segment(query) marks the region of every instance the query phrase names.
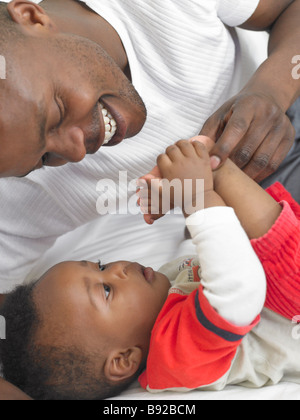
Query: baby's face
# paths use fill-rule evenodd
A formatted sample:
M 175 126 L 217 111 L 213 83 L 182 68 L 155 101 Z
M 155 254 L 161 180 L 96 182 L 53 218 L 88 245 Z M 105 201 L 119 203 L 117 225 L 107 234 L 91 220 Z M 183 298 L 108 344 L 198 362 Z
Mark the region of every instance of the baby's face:
M 156 319 L 167 297 L 170 284 L 166 276 L 136 263 L 121 261 L 107 264 L 102 266 L 98 263 L 82 261 L 78 262 L 64 262 L 53 267 L 40 279 L 35 288 L 35 299 L 40 313 L 45 322 L 45 331 L 48 331 L 48 343 L 56 345 L 69 343 L 80 344 L 88 351 L 98 352 L 103 344 L 103 337 L 113 346 L 134 345 L 141 346 L 147 350 L 151 332 Z M 51 329 L 54 333 L 55 343 L 51 342 Z

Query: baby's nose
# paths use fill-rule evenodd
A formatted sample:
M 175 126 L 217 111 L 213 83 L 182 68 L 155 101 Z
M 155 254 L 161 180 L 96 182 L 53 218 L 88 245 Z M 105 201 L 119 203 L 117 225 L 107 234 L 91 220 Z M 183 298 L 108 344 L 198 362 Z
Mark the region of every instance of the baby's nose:
M 121 262 L 116 262 L 111 269 L 114 274 L 121 279 L 126 279 L 127 277 L 127 271 L 128 263 L 119 261 Z

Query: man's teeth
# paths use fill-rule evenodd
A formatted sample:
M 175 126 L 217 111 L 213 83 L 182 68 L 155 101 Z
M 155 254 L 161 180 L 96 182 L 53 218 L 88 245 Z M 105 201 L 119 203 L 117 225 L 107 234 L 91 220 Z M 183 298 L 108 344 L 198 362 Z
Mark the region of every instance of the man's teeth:
M 112 116 L 102 104 L 100 102 L 100 105 L 102 112 L 103 117 L 105 126 L 105 136 L 104 140 L 103 145 L 107 144 L 112 138 L 114 135 L 116 131 L 117 127 L 116 121 L 114 120 Z

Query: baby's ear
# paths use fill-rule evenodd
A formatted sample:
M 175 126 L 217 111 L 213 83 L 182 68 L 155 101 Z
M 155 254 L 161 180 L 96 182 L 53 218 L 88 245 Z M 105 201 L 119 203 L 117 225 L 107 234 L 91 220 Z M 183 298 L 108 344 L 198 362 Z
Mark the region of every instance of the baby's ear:
M 127 379 L 131 377 L 136 373 L 140 366 L 142 361 L 143 355 L 142 350 L 138 347 L 133 347 L 123 350 L 115 350 L 111 352 L 107 358 L 105 363 L 104 370 L 105 375 L 108 380 L 118 382 Z

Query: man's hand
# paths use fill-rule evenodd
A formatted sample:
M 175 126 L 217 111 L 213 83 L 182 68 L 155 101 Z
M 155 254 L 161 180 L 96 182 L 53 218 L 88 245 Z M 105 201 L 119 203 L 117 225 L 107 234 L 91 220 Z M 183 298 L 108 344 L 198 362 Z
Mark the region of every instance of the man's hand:
M 157 166 L 148 174 L 140 178 L 138 185 L 142 187 L 138 192 L 140 207 L 145 214 L 144 218 L 147 223 L 151 224 L 171 209 L 178 206 L 182 208 L 183 212 L 186 216 L 204 207 L 203 198 L 213 193 L 213 176 L 210 164 L 209 154 L 204 144 L 198 141 L 192 141 L 201 138 L 197 137 L 188 141 L 182 140 L 167 148 L 166 152 L 157 158 Z M 181 192 L 179 199 L 176 195 L 176 188 L 170 190 L 170 183 L 175 180 L 178 181 L 180 186 Z M 165 196 L 171 199 L 167 203 L 168 207 L 163 206 Z M 156 201 L 153 195 L 159 198 Z M 202 180 L 205 182 L 198 182 Z
M 204 125 L 201 134 L 211 137 L 216 144 L 211 153 L 212 159 L 213 169 L 217 167 L 218 163 L 223 163 L 229 157 L 248 175 L 256 181 L 260 181 L 275 171 L 286 156 L 292 145 L 295 137 L 295 130 L 285 113 L 300 95 L 300 79 L 293 76 L 294 63 L 293 58 L 299 54 L 300 28 L 299 24 L 300 14 L 300 0 L 260 0 L 257 8 L 249 20 L 243 24 L 242 28 L 254 30 L 270 30 L 270 35 L 268 49 L 268 59 L 262 63 L 244 88 L 211 116 Z
M 227 102 L 208 119 L 204 125 L 200 134 L 210 137 L 215 141 L 215 146 L 210 152 L 212 164 L 212 168 L 215 169 L 229 157 L 249 176 L 259 182 L 276 170 L 289 151 L 293 143 L 295 135 L 295 131 L 289 119 L 271 96 L 259 91 L 253 91 L 247 88 Z

